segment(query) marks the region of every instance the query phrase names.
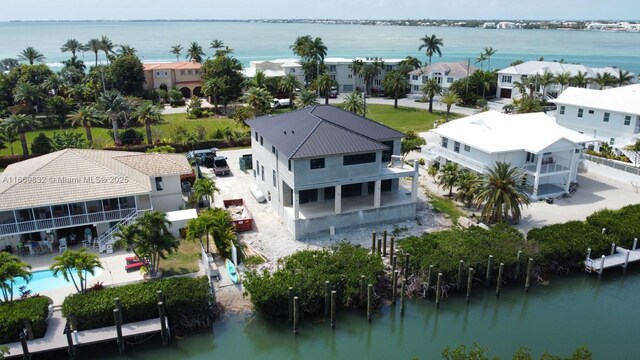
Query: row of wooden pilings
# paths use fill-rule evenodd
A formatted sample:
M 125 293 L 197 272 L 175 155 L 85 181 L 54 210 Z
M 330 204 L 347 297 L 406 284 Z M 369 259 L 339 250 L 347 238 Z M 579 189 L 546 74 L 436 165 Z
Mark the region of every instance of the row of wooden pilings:
M 123 320 L 122 309 L 122 304 L 120 298 L 115 297 L 114 300 L 115 307 L 113 311 L 116 334 L 116 340 L 119 352 L 122 353 L 125 349 L 125 343 L 122 331 Z M 169 329 L 166 324 L 165 298 L 162 290 L 157 290 L 156 297 L 159 314 L 159 318 L 161 323 L 161 337 L 163 345 L 167 345 L 170 336 Z M 65 326 L 64 331 L 67 340 L 69 357 L 71 360 L 76 359 L 76 345 L 73 340 L 73 336 L 77 334 L 77 320 L 75 315 L 71 314 Z M 25 327 L 20 335 L 20 340 L 23 353 L 23 359 L 30 360 L 32 356 L 29 350 L 27 340 L 33 340 L 33 332 L 31 322 L 27 320 L 25 323 Z
M 403 266 L 398 268 L 398 258 L 394 253 L 395 238 L 390 236 L 389 251 L 392 273 L 392 291 L 391 304 L 395 306 L 397 298 L 398 282 L 400 283 L 400 314 L 404 316 L 406 291 L 406 285 L 410 262 L 410 255 L 405 253 Z M 335 328 L 337 299 L 336 291 L 331 289 L 329 280 L 324 282 L 324 317 L 330 317 L 330 327 Z M 366 284 L 366 277 L 361 274 L 360 283 L 360 299 L 362 304 L 366 303 L 367 320 L 371 321 L 373 316 L 373 298 L 374 292 L 373 283 Z M 299 297 L 295 296 L 294 287 L 288 287 L 289 307 L 289 322 L 293 322 L 293 331 L 296 335 L 299 331 L 300 313 Z M 371 252 L 383 257 L 387 257 L 387 232 L 383 231 L 381 238 L 376 238 L 376 233 L 372 232 Z M 439 308 L 442 297 L 443 273 L 438 273 L 436 279 L 435 307 Z M 466 302 L 470 301 L 475 270 L 469 266 L 467 275 Z M 499 298 L 502 286 L 505 264 L 499 262 L 495 293 Z M 530 289 L 533 264 L 533 258 L 528 258 L 525 276 L 525 293 Z M 489 254 L 485 279 L 485 285 L 489 286 L 492 276 L 494 257 Z M 458 288 L 462 286 L 464 267 L 464 261 L 460 259 L 456 281 Z M 514 277 L 520 277 L 522 251 L 518 250 Z M 430 288 L 435 266 L 430 265 L 427 272 L 426 291 Z

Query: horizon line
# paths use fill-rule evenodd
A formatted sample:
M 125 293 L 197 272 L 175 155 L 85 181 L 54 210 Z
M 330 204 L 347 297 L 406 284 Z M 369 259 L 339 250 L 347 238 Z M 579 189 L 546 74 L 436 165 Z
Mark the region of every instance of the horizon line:
M 236 19 L 38 19 L 20 19 L 0 20 L 0 22 L 239 22 L 262 21 L 342 21 L 346 22 L 353 21 L 361 22 L 380 21 L 386 22 L 409 21 L 502 21 L 559 21 L 575 21 L 579 22 L 596 21 L 606 21 L 610 22 L 615 21 L 640 22 L 639 20 L 619 19 L 577 19 L 563 18 L 549 19 L 497 18 L 491 19 L 487 18 L 479 19 L 456 19 L 452 18 L 448 19 L 443 18 L 439 19 L 420 18 L 412 19 L 349 19 L 327 18 L 250 18 L 242 19 L 238 18 Z

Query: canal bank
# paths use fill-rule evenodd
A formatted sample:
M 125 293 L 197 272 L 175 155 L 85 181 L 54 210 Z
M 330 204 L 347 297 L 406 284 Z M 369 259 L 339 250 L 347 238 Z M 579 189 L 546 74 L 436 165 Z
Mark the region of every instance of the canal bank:
M 223 320 L 216 322 L 211 331 L 194 334 L 173 340 L 169 346 L 163 347 L 158 336 L 136 345 L 119 356 L 114 344 L 82 349 L 79 355 L 83 358 L 110 359 L 205 359 L 233 357 L 239 359 L 439 359 L 443 348 L 476 342 L 490 349 L 490 355 L 509 360 L 519 346 L 529 347 L 537 360 L 544 351 L 567 357 L 580 345 L 587 344 L 596 359 L 637 359 L 637 352 L 631 337 L 640 330 L 636 315 L 636 299 L 640 298 L 640 267 L 634 265 L 625 276 L 621 270 L 612 270 L 600 281 L 583 273 L 552 280 L 549 286 L 533 286 L 527 295 L 520 284 L 503 289 L 501 296 L 497 299 L 493 290 L 478 290 L 468 305 L 463 297 L 453 297 L 441 304 L 437 311 L 433 302 L 423 300 L 407 301 L 404 316 L 400 316 L 399 305 L 382 307 L 369 324 L 363 311 L 338 313 L 335 329 L 331 329 L 329 321 L 305 319 L 301 323 L 297 337 L 293 335 L 291 325 L 287 323 L 275 324 L 247 314 L 229 314 Z M 65 354 L 59 353 L 58 358 L 64 358 Z

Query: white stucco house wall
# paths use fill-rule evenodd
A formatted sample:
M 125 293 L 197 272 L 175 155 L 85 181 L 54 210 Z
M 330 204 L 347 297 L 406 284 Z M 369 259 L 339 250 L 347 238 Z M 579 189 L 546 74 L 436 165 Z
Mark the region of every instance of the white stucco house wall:
M 635 143 L 640 133 L 640 83 L 621 87 L 602 90 L 575 88 L 571 87 L 567 89 L 556 99 L 551 101 L 557 105 L 556 120 L 558 124 L 573 130 L 593 137 L 612 146 L 620 152 L 625 146 Z
M 526 175 L 525 185 L 526 193 L 533 200 L 559 195 L 568 192 L 570 183 L 575 181 L 581 154 L 585 144 L 595 141 L 592 137 L 570 130 L 559 125 L 551 118 L 543 113 L 511 115 L 493 111 L 487 111 L 443 124 L 430 131 L 438 136 L 439 140 L 438 144 L 423 153 L 429 161 L 454 162 L 465 168 L 483 174 L 497 162 L 505 162 L 521 169 Z
M 475 66 L 471 65 L 467 62 L 439 62 L 410 72 L 409 77 L 410 93 L 415 94 L 421 94 L 423 84 L 430 79 L 435 79 L 445 91 L 448 89 L 454 81 L 465 78 L 478 70 Z
M 571 64 L 548 61 L 528 61 L 521 64 L 505 68 L 498 71 L 498 75 L 496 96 L 502 98 L 509 98 L 514 99 L 519 97 L 520 93 L 513 83 L 521 82 L 523 77 L 534 77 L 537 75 L 541 75 L 545 72 L 550 72 L 555 76 L 559 74 L 567 72 L 572 76 L 574 76 L 581 72 L 587 75 L 587 78 L 593 78 L 599 73 L 608 73 L 615 77 L 620 70 L 612 67 L 598 68 L 594 68 L 578 64 Z M 556 98 L 563 90 L 559 84 L 551 84 L 546 87 L 546 93 L 545 98 Z M 588 88 L 597 89 L 598 85 L 593 83 L 589 83 Z M 540 93 L 542 92 L 542 87 L 540 86 L 535 90 Z
M 165 212 L 177 210 L 184 205 L 181 193 L 180 175 L 192 173 L 192 169 L 184 156 L 179 154 L 158 154 L 82 149 L 66 149 L 19 162 L 11 165 L 0 175 L 0 247 L 9 245 L 16 247 L 19 242 L 38 241 L 47 238 L 54 240 L 75 235 L 79 241 L 85 238 L 85 234 L 90 232 L 93 239 L 99 239 L 101 243 L 95 244 L 103 252 L 112 238 L 104 235 L 113 231 L 117 224 L 128 222 L 144 212 L 154 210 Z
M 365 118 L 329 105 L 319 105 L 275 116 L 264 116 L 245 121 L 251 127 L 254 176 L 255 183 L 265 195 L 275 215 L 298 240 L 318 234 L 330 234 L 343 228 L 354 227 L 415 218 L 419 174 L 417 163 L 412 166 L 405 165 L 399 156 L 402 133 Z M 400 178 L 412 178 L 411 188 L 405 189 L 400 183 Z
M 295 75 L 297 80 L 304 84 L 305 77 L 299 59 L 293 58 L 289 58 L 287 59 L 281 59 L 258 61 L 251 61 L 248 67 L 243 69 L 242 72 L 243 76 L 247 78 L 253 78 L 257 72 L 263 72 L 266 77 L 279 77 L 291 74 Z

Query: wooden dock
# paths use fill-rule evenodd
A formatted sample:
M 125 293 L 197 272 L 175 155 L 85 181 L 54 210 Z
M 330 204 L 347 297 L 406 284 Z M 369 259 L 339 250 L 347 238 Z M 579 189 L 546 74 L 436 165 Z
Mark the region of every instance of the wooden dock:
M 626 271 L 629 263 L 640 261 L 640 249 L 637 249 L 637 239 L 635 239 L 631 250 L 616 246 L 615 244 L 612 244 L 611 250 L 611 254 L 607 256 L 603 254 L 601 258 L 591 259 L 590 256 L 591 250 L 588 248 L 588 255 L 584 262 L 586 272 L 597 272 L 600 278 L 605 269 L 616 267 L 621 267 Z
M 64 349 L 68 348 L 67 338 L 64 332 L 66 321 L 62 316 L 61 311 L 55 311 L 53 316 L 49 321 L 47 332 L 43 338 L 36 339 L 27 341 L 29 353 L 33 354 Z M 74 332 L 71 338 L 74 345 L 79 346 L 117 340 L 116 325 L 102 328 Z M 134 336 L 144 335 L 161 331 L 161 325 L 160 318 L 157 318 L 138 322 L 122 324 L 122 333 L 124 338 Z M 20 341 L 15 343 L 5 344 L 9 349 L 9 354 L 4 357 L 9 358 L 24 355 Z

